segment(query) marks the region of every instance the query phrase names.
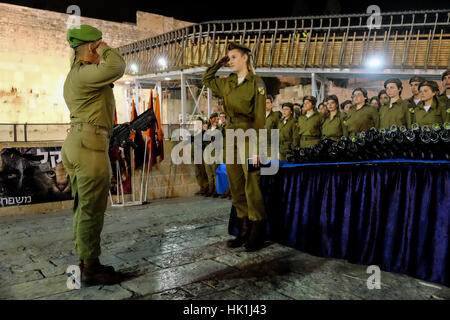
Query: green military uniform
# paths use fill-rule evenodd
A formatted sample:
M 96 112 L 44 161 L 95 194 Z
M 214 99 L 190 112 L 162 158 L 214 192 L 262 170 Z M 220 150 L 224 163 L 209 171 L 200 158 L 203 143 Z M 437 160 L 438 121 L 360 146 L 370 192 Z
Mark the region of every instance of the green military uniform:
M 426 125 L 431 128 L 434 124 L 442 125 L 447 122 L 450 122 L 450 107 L 443 104 L 437 99 L 433 99 L 431 107 L 427 112 L 424 106 L 424 101 L 420 102 L 416 108 L 410 109 L 411 117 L 412 115 L 413 122 L 418 124 L 422 127 Z
M 208 178 L 203 160 L 203 153 L 202 154 L 202 163 L 200 164 L 196 164 L 194 163 L 194 167 L 196 180 L 199 186 L 206 189 L 208 186 Z M 192 143 L 192 147 L 191 151 L 192 155 L 192 160 L 194 161 L 194 148 L 195 138 L 198 134 L 202 136 L 201 137 L 202 144 L 198 146 L 201 150 L 203 152 L 204 148 L 205 144 L 203 142 L 203 133 L 205 132 L 201 131 L 203 132 L 199 132 L 194 135 L 194 142 Z
M 126 64 L 121 54 L 115 49 L 108 47 L 104 47 L 97 52 L 105 61 L 100 64 L 93 64 L 75 59 L 64 85 L 64 98 L 70 112 L 71 128 L 62 148 L 62 158 L 64 166 L 68 172 L 72 186 L 72 194 L 74 198 L 74 223 L 75 249 L 81 260 L 97 259 L 101 253 L 100 244 L 100 235 L 102 230 L 110 184 L 111 170 L 108 152 L 109 146 L 109 139 L 112 132 L 115 106 L 112 83 L 123 76 Z M 73 46 L 87 42 L 97 41 L 101 36 L 101 32 L 94 28 L 87 26 L 83 26 L 79 29 L 69 29 L 68 34 L 69 43 Z
M 339 141 L 342 136 L 347 136 L 348 134 L 346 126 L 344 124 L 344 114 L 339 111 L 337 111 L 336 115 L 331 120 L 331 115 L 328 115 L 325 119 L 322 125 L 321 131 L 322 137 L 321 135 L 321 140 L 330 139 L 334 141 Z
M 281 114 L 279 112 L 275 112 L 271 110 L 269 114 L 267 116 L 266 114 L 265 123 L 265 128 L 267 131 L 267 156 L 271 159 L 277 159 L 275 158 L 279 155 L 272 155 L 271 152 L 271 130 L 277 129 L 278 127 L 278 122 L 280 119 Z
M 238 79 L 237 74 L 233 74 L 225 78 L 216 78 L 215 74 L 220 68 L 222 64 L 215 64 L 208 68 L 203 77 L 202 82 L 205 86 L 211 89 L 216 93 L 224 98 L 224 105 L 227 116 L 227 122 L 226 129 L 242 129 L 245 131 L 252 128 L 258 131 L 265 128 L 265 116 L 266 96 L 265 85 L 261 78 L 250 71 L 247 75 L 242 83 L 238 85 Z M 244 149 L 242 145 L 238 150 L 236 143 L 233 148 L 227 145 L 227 157 L 233 155 L 234 164 L 227 164 L 227 172 L 232 198 L 232 202 L 237 211 L 237 216 L 242 219 L 246 217 L 253 221 L 260 221 L 265 219 L 266 214 L 262 194 L 260 188 L 260 171 L 248 172 L 246 166 L 246 160 L 249 156 L 249 145 L 246 141 Z M 241 164 L 236 164 L 239 156 Z
M 205 156 L 208 163 L 205 163 L 204 167 L 205 167 L 207 177 L 208 181 L 209 191 L 212 191 L 217 192 L 216 179 L 216 171 L 219 165 L 219 163 L 213 161 L 215 156 L 216 156 L 215 151 L 211 151 L 213 152 L 206 152 Z M 220 127 L 215 127 L 217 128 L 210 128 L 204 133 L 212 138 L 214 134 L 221 132 Z M 208 145 L 213 142 L 207 142 Z
M 374 128 L 379 129 L 379 113 L 376 107 L 366 104 L 362 108 L 357 110 L 356 106 L 352 106 L 344 119 L 344 125 L 347 127 L 348 137 L 358 137 L 361 132 L 371 130 L 369 129 Z
M 415 99 L 414 101 L 414 96 L 410 97 L 410 98 L 406 100 L 410 105 L 409 108 L 414 107 L 415 107 L 419 104 L 417 102 L 417 105 Z M 420 99 L 419 102 L 420 104 Z
M 410 129 L 411 127 L 411 119 L 409 109 L 415 105 L 415 103 L 411 104 L 409 101 L 400 99 L 393 103 L 391 108 L 390 104 L 386 104 L 380 107 L 379 113 L 380 121 L 379 128 L 389 130 L 394 124 L 398 127 L 404 126 Z
M 324 118 L 319 112 L 315 111 L 313 115 L 308 118 L 305 114 L 300 116 L 297 123 L 297 133 L 294 140 L 294 146 L 298 145 L 302 148 L 307 148 L 313 146 L 319 142 L 321 138 L 321 129 L 323 122 Z
M 439 102 L 445 106 L 450 106 L 450 99 L 447 94 L 445 90 L 444 91 L 440 96 L 439 94 L 438 98 Z
M 295 145 L 294 142 L 296 131 L 297 130 L 295 118 L 291 115 L 288 119 L 283 118 L 278 121 L 279 137 L 279 143 L 280 161 L 287 161 L 287 156 L 288 152 L 292 150 Z

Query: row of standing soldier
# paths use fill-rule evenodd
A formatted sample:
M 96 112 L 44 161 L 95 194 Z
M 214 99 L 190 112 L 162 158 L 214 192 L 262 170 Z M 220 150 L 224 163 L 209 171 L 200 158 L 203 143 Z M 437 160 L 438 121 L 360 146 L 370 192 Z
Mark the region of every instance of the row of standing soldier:
M 329 96 L 324 103 L 329 112 L 324 112 L 316 107 L 317 101 L 314 96 L 307 96 L 303 98 L 303 108 L 299 108 L 299 104 L 286 103 L 282 104 L 282 113 L 272 110 L 273 97 L 268 96 L 266 102 L 266 128 L 268 132 L 268 143 L 270 147 L 270 129 L 279 129 L 279 159 L 285 161 L 290 150 L 300 147 L 305 148 L 313 146 L 322 140 L 328 139 L 338 141 L 342 136 L 351 137 L 357 137 L 362 132 L 373 128 L 389 130 L 393 125 L 410 129 L 413 123 L 431 127 L 436 124 L 442 125 L 450 120 L 450 76 L 448 70 L 442 75 L 443 91 L 440 95 L 438 84 L 434 81 L 427 81 L 420 77 L 415 76 L 410 80 L 413 96 L 405 100 L 401 98 L 402 89 L 402 82 L 398 79 L 394 78 L 386 80 L 384 84 L 385 90 L 381 91 L 379 96 L 384 103 L 379 108 L 374 104 L 370 104 L 374 99 L 368 99 L 367 91 L 363 88 L 353 89 L 351 106 L 347 101 L 342 104 L 340 109 L 338 98 L 334 95 Z M 271 154 L 270 158 L 278 158 L 277 154 Z

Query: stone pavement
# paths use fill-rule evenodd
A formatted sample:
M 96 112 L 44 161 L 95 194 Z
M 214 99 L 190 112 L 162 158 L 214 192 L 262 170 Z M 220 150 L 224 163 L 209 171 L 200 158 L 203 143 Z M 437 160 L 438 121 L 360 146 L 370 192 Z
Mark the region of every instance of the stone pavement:
M 227 249 L 224 242 L 231 238 L 226 232 L 231 204 L 228 200 L 192 197 L 156 201 L 144 206 L 109 209 L 106 214 L 102 243 L 103 251 L 101 261 L 129 274 L 130 278 L 119 285 L 90 287 L 71 291 L 67 288 L 65 271 L 69 265 L 78 265 L 78 260 L 73 250 L 72 235 L 72 215 L 70 210 L 53 214 L 0 217 L 0 299 L 106 299 L 144 299 L 233 300 L 248 299 L 252 300 L 333 299 L 402 299 L 439 300 L 450 299 L 450 288 L 428 283 L 404 275 L 381 272 L 381 290 L 368 290 L 366 283 L 370 275 L 366 273 L 367 267 L 351 264 L 346 261 L 316 257 L 276 244 L 271 244 L 260 252 L 247 253 L 240 249 Z

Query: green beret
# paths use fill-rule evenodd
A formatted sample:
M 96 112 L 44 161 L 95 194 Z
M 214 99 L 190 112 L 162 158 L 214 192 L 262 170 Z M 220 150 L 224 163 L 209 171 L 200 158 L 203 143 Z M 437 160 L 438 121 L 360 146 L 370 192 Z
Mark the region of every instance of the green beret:
M 83 44 L 97 41 L 102 39 L 102 32 L 96 28 L 88 25 L 81 25 L 78 27 L 73 27 L 67 30 L 67 40 L 71 48 L 75 48 Z
M 232 42 L 228 44 L 228 49 L 229 51 L 235 49 L 243 50 L 243 51 L 247 53 L 247 54 L 251 52 L 251 49 L 245 46 L 235 42 Z

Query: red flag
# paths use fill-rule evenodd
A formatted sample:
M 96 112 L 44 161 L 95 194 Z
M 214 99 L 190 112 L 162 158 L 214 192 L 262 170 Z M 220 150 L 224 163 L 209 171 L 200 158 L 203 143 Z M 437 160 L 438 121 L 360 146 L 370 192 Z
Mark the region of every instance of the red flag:
M 163 134 L 162 127 L 160 112 L 160 102 L 158 93 L 156 93 L 155 113 L 157 120 L 158 127 L 157 131 L 158 139 L 158 150 L 157 154 L 158 154 L 160 158 L 159 160 L 161 163 L 164 159 L 164 150 L 163 146 L 164 138 Z
M 143 160 L 145 149 L 145 142 L 142 136 L 142 132 L 136 132 L 135 134 L 131 133 L 130 138 L 132 140 L 137 144 L 138 148 L 134 151 L 135 153 L 135 168 L 140 168 L 143 164 Z M 135 105 L 134 99 L 133 98 L 132 103 L 131 121 L 135 120 L 138 116 L 137 111 Z
M 114 125 L 118 124 L 117 111 L 115 107 L 114 112 Z

